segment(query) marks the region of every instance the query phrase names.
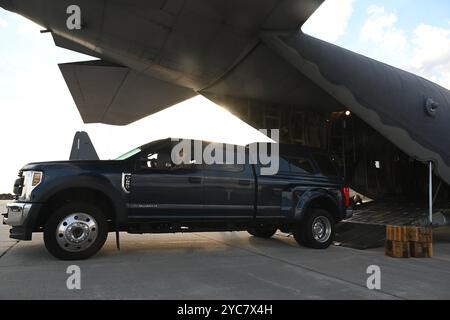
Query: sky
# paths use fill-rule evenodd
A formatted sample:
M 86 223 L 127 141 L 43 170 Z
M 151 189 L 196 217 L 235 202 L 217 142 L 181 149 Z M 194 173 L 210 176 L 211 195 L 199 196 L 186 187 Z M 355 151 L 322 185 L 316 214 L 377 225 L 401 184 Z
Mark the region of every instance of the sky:
M 426 1 L 416 0 L 328 0 L 302 28 L 304 32 L 340 46 L 394 66 L 419 75 L 450 89 L 450 0 L 430 0 Z
M 93 58 L 56 47 L 50 35 L 40 33 L 40 27 L 17 15 L 0 9 L 0 193 L 10 192 L 18 171 L 25 164 L 30 162 L 68 159 L 74 134 L 80 130 L 88 132 L 101 159 L 112 159 L 137 146 L 155 139 L 183 134 L 193 138 L 238 143 L 264 140 L 261 136 L 223 109 L 200 96 L 125 127 L 119 127 L 95 124 L 84 125 L 57 65 L 61 63 L 88 60 Z M 327 0 L 303 27 L 305 33 L 422 76 L 450 89 L 450 0 Z M 194 114 L 203 114 L 198 123 L 192 122 Z

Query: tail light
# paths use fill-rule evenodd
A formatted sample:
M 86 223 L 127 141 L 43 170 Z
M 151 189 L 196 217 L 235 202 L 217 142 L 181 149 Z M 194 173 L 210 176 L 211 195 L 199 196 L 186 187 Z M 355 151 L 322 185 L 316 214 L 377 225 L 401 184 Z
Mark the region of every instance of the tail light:
M 348 208 L 350 207 L 350 188 L 348 187 L 343 187 L 342 192 L 344 197 L 345 207 Z

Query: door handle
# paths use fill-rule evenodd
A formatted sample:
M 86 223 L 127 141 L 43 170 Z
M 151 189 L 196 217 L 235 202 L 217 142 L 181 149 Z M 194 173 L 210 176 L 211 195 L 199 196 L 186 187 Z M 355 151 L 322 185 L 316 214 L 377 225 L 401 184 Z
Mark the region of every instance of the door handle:
M 239 185 L 245 186 L 249 186 L 251 184 L 250 180 L 240 180 L 238 181 Z
M 188 179 L 189 183 L 193 183 L 200 184 L 202 182 L 202 178 L 200 177 L 189 177 Z

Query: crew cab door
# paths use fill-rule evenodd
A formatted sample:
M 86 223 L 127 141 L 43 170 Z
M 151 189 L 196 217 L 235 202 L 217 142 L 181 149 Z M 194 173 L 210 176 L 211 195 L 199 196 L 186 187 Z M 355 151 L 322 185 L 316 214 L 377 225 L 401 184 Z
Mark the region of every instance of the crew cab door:
M 141 157 L 137 160 L 131 180 L 129 211 L 130 218 L 153 219 L 169 220 L 174 219 L 182 220 L 190 217 L 201 216 L 203 207 L 203 175 L 201 170 L 195 165 L 185 165 L 175 166 L 171 160 L 171 149 L 167 146 L 157 150 L 148 150 L 142 153 Z
M 231 219 L 236 218 L 253 219 L 255 212 L 255 179 L 251 165 L 247 164 L 239 164 L 238 158 L 235 149 L 230 155 L 231 164 L 218 164 L 204 165 L 204 182 L 205 210 L 209 216 L 222 219 Z

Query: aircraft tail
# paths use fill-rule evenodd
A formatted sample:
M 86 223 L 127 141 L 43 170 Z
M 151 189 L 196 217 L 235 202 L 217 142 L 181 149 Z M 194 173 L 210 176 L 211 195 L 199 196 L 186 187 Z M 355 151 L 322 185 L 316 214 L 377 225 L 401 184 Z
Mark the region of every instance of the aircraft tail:
M 85 132 L 76 132 L 73 142 L 69 160 L 100 160 L 96 151 L 90 139 L 88 134 Z

